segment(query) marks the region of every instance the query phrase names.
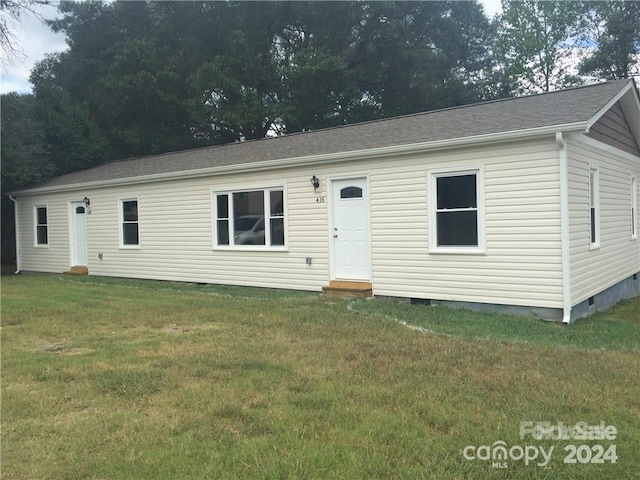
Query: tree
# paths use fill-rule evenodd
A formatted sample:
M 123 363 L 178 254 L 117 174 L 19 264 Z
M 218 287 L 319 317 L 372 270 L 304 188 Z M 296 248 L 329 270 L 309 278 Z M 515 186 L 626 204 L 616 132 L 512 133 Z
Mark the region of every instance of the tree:
M 2 191 L 6 192 L 21 186 L 36 182 L 51 175 L 54 170 L 46 151 L 43 125 L 35 118 L 35 100 L 33 95 L 21 95 L 14 93 L 10 93 L 1 96 L 2 109 L 0 126 L 2 141 L 2 149 L 0 150 L 2 179 Z
M 34 90 L 35 95 L 34 116 L 39 121 L 44 134 L 44 147 L 55 174 L 62 174 L 101 164 L 110 158 L 110 148 L 102 132 L 90 117 L 87 103 L 73 100 L 68 91 L 61 88 L 56 84 L 53 74 L 57 60 L 66 54 L 52 55 L 36 66 L 31 77 L 35 85 Z
M 519 93 L 547 91 L 579 83 L 578 76 L 570 71 L 571 57 L 575 55 L 582 23 L 582 11 L 578 2 L 564 1 L 518 0 L 502 0 L 503 13 L 498 19 L 495 53 L 504 75 L 511 84 L 511 89 Z
M 358 70 L 361 90 L 378 105 L 385 116 L 404 114 L 463 104 L 481 100 L 484 83 L 484 71 L 488 66 L 488 54 L 491 41 L 489 24 L 479 4 L 475 2 L 372 2 L 364 8 L 364 16 L 360 23 L 359 39 L 351 65 Z
M 598 2 L 586 2 L 585 9 L 588 14 L 589 22 L 587 28 L 587 41 L 597 47 L 593 49 L 592 53 L 580 63 L 580 73 L 586 75 L 593 75 L 599 78 L 612 79 L 626 78 L 640 74 L 640 2 L 616 1 Z
M 70 130 L 54 136 L 54 130 L 69 123 L 83 126 L 84 138 L 102 147 L 94 153 L 78 145 L 77 164 L 82 156 L 90 163 L 97 160 L 157 153 L 212 144 L 264 137 L 276 124 L 280 133 L 313 129 L 483 100 L 490 31 L 488 22 L 477 2 L 405 2 L 115 2 L 61 3 L 62 18 L 51 23 L 54 29 L 66 33 L 69 50 L 39 64 L 32 76 L 41 117 L 56 120 L 54 113 L 67 120 L 50 123 L 47 137 L 65 149 L 74 143 L 61 140 L 75 138 Z
M 4 53 L 2 63 L 9 62 L 23 56 L 21 46 L 15 36 L 14 32 L 12 31 L 15 24 L 19 23 L 25 14 L 31 14 L 42 20 L 42 16 L 37 13 L 35 6 L 49 4 L 49 0 L 0 0 L 0 48 Z
M 2 105 L 0 123 L 2 146 L 0 153 L 1 175 L 1 191 L 6 193 L 48 177 L 53 173 L 54 169 L 48 157 L 44 144 L 44 130 L 42 125 L 35 117 L 35 103 L 33 95 L 19 95 L 15 93 L 1 95 L 0 101 Z M 12 202 L 3 194 L 2 199 L 2 263 L 12 262 L 15 254 L 14 212 Z

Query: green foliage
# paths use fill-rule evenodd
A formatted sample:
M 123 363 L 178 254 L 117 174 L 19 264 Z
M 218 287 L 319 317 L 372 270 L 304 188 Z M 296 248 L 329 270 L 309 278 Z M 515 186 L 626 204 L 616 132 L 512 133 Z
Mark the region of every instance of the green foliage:
M 264 137 L 275 124 L 281 133 L 312 129 L 464 103 L 482 98 L 489 41 L 489 26 L 478 3 L 438 2 L 339 2 L 328 4 L 309 2 L 61 2 L 62 18 L 51 23 L 54 30 L 66 33 L 70 51 L 42 62 L 31 75 L 43 119 L 61 103 L 68 102 L 74 119 L 83 119 L 86 135 L 94 133 L 102 137 L 91 142 L 100 146 L 100 152 L 81 152 L 81 156 L 96 162 L 111 158 L 157 153 L 204 145 Z M 63 143 L 53 132 L 50 138 Z
M 597 45 L 593 52 L 580 63 L 580 73 L 610 80 L 640 75 L 640 2 L 622 1 L 599 1 L 597 2 L 587 2 L 585 7 L 589 14 L 588 34 L 589 40 Z
M 43 124 L 37 120 L 35 113 L 36 102 L 33 95 L 21 95 L 14 93 L 1 95 L 0 123 L 2 146 L 0 150 L 1 178 L 1 192 L 5 194 L 48 177 L 54 173 L 55 167 L 45 147 L 45 129 Z M 15 258 L 15 242 L 14 205 L 4 194 L 1 199 L 2 224 L 1 231 L 1 249 L 3 262 L 12 262 Z
M 548 91 L 572 85 L 578 82 L 577 77 L 570 72 L 568 60 L 576 46 L 581 25 L 581 7 L 578 2 L 564 1 L 520 0 L 502 0 L 503 13 L 498 21 L 495 49 L 497 59 L 502 69 L 502 73 L 510 84 L 512 90 L 520 93 Z
M 2 149 L 0 150 L 2 179 L 2 191 L 6 192 L 14 189 L 40 180 L 52 174 L 54 170 L 53 166 L 45 149 L 45 132 L 44 125 L 35 117 L 35 99 L 33 95 L 21 95 L 14 93 L 9 93 L 1 96 L 0 124 L 2 143 Z

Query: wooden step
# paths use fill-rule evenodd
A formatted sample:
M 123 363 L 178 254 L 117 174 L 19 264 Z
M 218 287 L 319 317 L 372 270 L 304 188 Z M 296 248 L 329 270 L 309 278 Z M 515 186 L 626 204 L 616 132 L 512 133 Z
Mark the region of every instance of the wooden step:
M 69 271 L 64 272 L 65 274 L 74 275 L 88 275 L 88 267 L 86 266 L 71 266 Z
M 328 286 L 323 287 L 323 296 L 343 298 L 369 298 L 373 296 L 372 289 L 372 282 L 348 281 L 332 280 Z

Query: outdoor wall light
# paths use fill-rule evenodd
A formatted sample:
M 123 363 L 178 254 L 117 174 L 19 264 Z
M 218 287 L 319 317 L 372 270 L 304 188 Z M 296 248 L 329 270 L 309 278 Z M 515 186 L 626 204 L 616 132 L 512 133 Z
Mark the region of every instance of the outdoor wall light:
M 310 181 L 313 187 L 314 187 L 314 191 L 318 189 L 320 185 L 320 180 L 315 176 L 317 175 L 313 175 Z
M 90 200 L 89 198 L 85 196 L 83 200 L 84 203 L 87 208 L 90 207 Z

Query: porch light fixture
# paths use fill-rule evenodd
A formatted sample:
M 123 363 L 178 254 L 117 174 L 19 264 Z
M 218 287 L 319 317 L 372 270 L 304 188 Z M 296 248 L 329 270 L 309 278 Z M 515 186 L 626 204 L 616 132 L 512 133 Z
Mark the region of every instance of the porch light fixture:
M 83 200 L 84 203 L 87 208 L 91 207 L 90 206 L 90 200 L 89 198 L 85 196 Z
M 320 185 L 320 180 L 315 176 L 317 175 L 313 175 L 310 181 L 313 187 L 315 192 L 319 187 Z

